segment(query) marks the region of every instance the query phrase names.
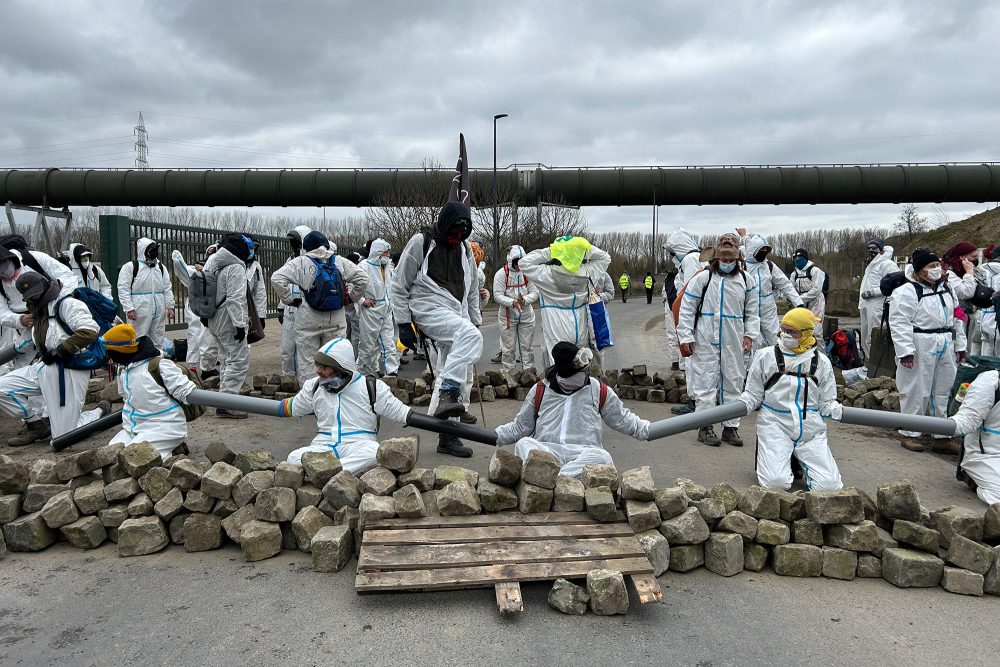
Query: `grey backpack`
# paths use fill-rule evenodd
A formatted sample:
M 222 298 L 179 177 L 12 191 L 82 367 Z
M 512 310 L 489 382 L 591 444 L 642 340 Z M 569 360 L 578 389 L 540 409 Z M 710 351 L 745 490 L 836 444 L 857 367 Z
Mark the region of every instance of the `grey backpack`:
M 216 302 L 217 294 L 217 275 L 205 271 L 197 272 L 191 277 L 188 295 L 189 304 L 192 311 L 198 318 L 213 318 L 217 312 L 218 308 L 222 306 L 226 299 L 224 296 L 221 302 Z

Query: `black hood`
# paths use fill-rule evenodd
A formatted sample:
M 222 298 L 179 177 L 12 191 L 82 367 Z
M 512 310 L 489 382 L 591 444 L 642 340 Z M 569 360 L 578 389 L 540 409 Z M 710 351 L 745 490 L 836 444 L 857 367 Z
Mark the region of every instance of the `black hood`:
M 248 244 L 248 238 L 242 234 L 232 233 L 225 236 L 222 242 L 222 247 L 227 250 L 243 262 L 247 262 L 250 257 L 250 247 Z
M 127 353 L 111 350 L 107 350 L 108 357 L 114 362 L 124 366 L 156 357 L 162 354 L 148 336 L 141 336 L 138 341 L 138 350 L 133 353 Z
M 471 209 L 465 202 L 449 201 L 442 207 L 434 228 L 434 236 L 437 241 L 442 242 L 446 240 L 456 228 L 462 227 L 461 240 L 466 240 L 472 234 Z
M 17 268 L 22 268 L 22 262 L 19 256 L 15 253 L 0 244 L 0 262 L 6 260 L 10 260 L 14 262 Z
M 22 235 L 16 234 L 8 234 L 0 236 L 0 246 L 10 250 L 16 250 L 23 251 L 29 248 L 27 241 Z
M 87 247 L 82 244 L 77 244 L 73 249 L 73 260 L 77 266 L 80 266 L 82 255 L 93 255 L 93 252 Z

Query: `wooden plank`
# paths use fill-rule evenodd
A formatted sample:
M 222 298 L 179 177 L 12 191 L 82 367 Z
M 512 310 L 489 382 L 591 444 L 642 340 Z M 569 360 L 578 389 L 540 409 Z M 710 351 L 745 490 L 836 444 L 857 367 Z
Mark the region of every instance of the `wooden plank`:
M 644 574 L 634 574 L 629 577 L 635 589 L 642 604 L 658 603 L 662 601 L 663 595 L 662 591 L 656 579 L 651 572 Z
M 467 527 L 476 527 L 506 525 L 595 524 L 600 523 L 584 512 L 555 512 L 524 514 L 513 512 L 503 512 L 499 513 L 469 516 L 435 517 L 428 517 L 413 519 L 396 518 L 392 519 L 384 519 L 366 526 L 364 530 L 395 529 L 438 528 L 462 526 Z M 625 515 L 618 511 L 618 521 L 625 521 Z
M 430 545 L 365 545 L 360 554 L 358 570 L 392 570 L 448 568 L 497 563 L 524 563 L 599 559 L 644 556 L 645 553 L 635 536 L 623 537 L 576 539 L 555 539 L 532 541 Z
M 495 591 L 498 608 L 502 615 L 508 615 L 523 613 L 523 602 L 521 596 L 520 585 L 516 582 L 504 582 L 495 584 Z
M 573 538 L 629 536 L 635 534 L 627 523 L 615 523 L 605 524 L 597 524 L 572 525 L 508 526 L 439 528 L 392 530 L 366 530 L 363 537 L 363 545 L 452 544 L 484 542 L 511 541 L 515 540 L 526 541 L 557 538 Z
M 513 563 L 437 569 L 378 572 L 358 572 L 356 579 L 356 590 L 359 594 L 406 591 L 410 592 L 494 587 L 497 583 L 553 580 L 559 578 L 584 579 L 590 570 L 604 568 L 614 570 L 626 575 L 652 573 L 652 567 L 645 555 L 635 558 L 623 558 L 537 563 Z

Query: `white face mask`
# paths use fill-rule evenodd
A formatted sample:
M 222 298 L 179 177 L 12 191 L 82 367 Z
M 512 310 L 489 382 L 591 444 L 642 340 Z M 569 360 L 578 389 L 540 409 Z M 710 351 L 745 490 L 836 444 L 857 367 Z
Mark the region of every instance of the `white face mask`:
M 935 282 L 941 279 L 942 275 L 942 269 L 939 267 L 935 268 L 929 269 L 926 272 L 927 277 L 932 281 Z
M 800 343 L 800 338 L 784 333 L 780 333 L 779 338 L 781 346 L 790 351 L 799 347 Z
M 91 265 L 91 260 L 89 259 L 81 259 L 80 264 L 81 268 L 86 269 L 88 269 Z
M 391 257 L 387 256 L 383 256 L 379 258 L 382 265 L 388 265 L 391 261 Z
M 13 280 L 17 274 L 17 270 L 13 261 L 4 261 L 0 266 L 0 277 L 4 280 Z

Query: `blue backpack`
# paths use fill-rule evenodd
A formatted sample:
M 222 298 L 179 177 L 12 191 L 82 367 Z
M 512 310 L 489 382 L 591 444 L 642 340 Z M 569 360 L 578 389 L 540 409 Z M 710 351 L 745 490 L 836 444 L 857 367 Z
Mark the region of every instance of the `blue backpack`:
M 73 297 L 82 302 L 86 305 L 99 327 L 99 333 L 102 335 L 115 325 L 117 314 L 117 307 L 115 303 L 96 290 L 85 287 L 81 287 L 74 290 Z
M 92 370 L 107 365 L 107 355 L 104 345 L 99 336 L 95 341 L 72 356 L 69 360 L 64 363 L 64 368 L 72 370 Z M 107 300 L 103 295 L 87 288 L 79 288 L 74 293 L 74 295 L 63 297 L 56 302 L 55 311 L 55 319 L 67 335 L 73 335 L 74 331 L 70 328 L 61 315 L 61 306 L 64 301 L 75 297 L 76 292 L 83 290 L 93 292 L 102 299 Z M 80 299 L 82 301 L 90 308 L 90 304 Z M 99 327 L 104 326 L 98 320 Z M 100 333 L 104 333 L 107 329 L 102 329 Z M 92 316 L 97 319 L 92 310 Z
M 336 257 L 332 256 L 324 263 L 310 257 L 316 268 L 316 274 L 311 285 L 304 295 L 305 302 L 313 309 L 322 312 L 336 311 L 343 308 L 345 300 L 344 282 L 340 271 L 337 267 L 335 261 Z

